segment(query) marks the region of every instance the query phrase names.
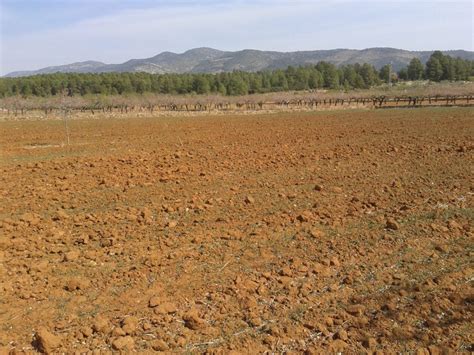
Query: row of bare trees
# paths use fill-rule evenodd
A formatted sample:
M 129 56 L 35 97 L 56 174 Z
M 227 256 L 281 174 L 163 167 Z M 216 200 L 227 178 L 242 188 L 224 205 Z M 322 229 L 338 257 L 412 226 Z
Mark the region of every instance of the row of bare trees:
M 415 88 L 402 91 L 393 90 L 385 92 L 369 90 L 354 92 L 287 92 L 241 96 L 201 95 L 186 96 L 172 95 L 158 95 L 152 94 L 128 96 L 119 95 L 113 96 L 57 96 L 45 98 L 39 97 L 22 98 L 17 96 L 0 99 L 0 110 L 7 114 L 22 115 L 30 111 L 42 111 L 46 116 L 58 111 L 88 112 L 94 114 L 98 112 L 109 113 L 126 113 L 139 111 L 153 113 L 157 111 L 179 111 L 189 112 L 247 110 L 261 110 L 303 108 L 314 108 L 330 106 L 357 105 L 368 107 L 396 106 L 400 105 L 413 106 L 428 104 L 444 104 L 448 105 L 460 103 L 473 104 L 474 84 L 461 87 L 440 86 L 423 88 Z

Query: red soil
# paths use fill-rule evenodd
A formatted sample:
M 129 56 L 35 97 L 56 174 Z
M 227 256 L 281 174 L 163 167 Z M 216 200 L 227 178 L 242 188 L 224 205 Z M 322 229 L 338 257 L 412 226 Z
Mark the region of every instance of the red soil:
M 423 109 L 411 111 L 304 113 L 249 116 L 70 121 L 71 147 L 64 147 L 64 124 L 59 121 L 0 122 L 1 169 L 0 184 L 0 350 L 66 352 L 96 350 L 200 352 L 288 352 L 416 352 L 423 354 L 473 350 L 473 184 L 474 116 L 470 109 Z

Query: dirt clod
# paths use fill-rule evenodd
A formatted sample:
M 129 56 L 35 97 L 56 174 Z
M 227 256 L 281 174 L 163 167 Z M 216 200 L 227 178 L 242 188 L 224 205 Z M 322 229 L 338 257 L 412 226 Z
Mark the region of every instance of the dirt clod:
M 129 351 L 133 350 L 135 344 L 134 339 L 130 336 L 123 336 L 113 340 L 112 344 L 112 348 L 115 350 L 125 351 Z
M 392 218 L 390 218 L 386 220 L 386 228 L 392 230 L 398 230 L 400 227 L 397 221 Z
M 39 328 L 35 335 L 35 339 L 38 349 L 43 352 L 48 354 L 54 352 L 61 344 L 61 338 L 53 334 L 45 328 Z
M 195 310 L 191 310 L 184 315 L 183 319 L 185 323 L 185 326 L 193 330 L 198 330 L 206 327 L 207 325 L 206 321 L 200 317 L 197 311 Z

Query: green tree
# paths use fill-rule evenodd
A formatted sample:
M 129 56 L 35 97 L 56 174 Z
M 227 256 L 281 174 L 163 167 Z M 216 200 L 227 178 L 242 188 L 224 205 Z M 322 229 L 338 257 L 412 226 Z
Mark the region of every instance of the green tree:
M 207 78 L 201 75 L 198 76 L 193 79 L 193 87 L 194 91 L 198 94 L 207 94 L 211 92 L 210 84 Z
M 247 84 L 239 74 L 240 73 L 231 73 L 233 74 L 231 77 L 229 84 L 227 88 L 227 93 L 230 95 L 244 95 L 248 94 L 248 88 Z
M 390 79 L 391 74 L 392 76 L 392 71 L 391 66 L 392 65 L 388 64 L 386 65 L 385 65 L 380 69 L 379 76 L 382 81 L 386 83 L 389 83 Z
M 426 64 L 426 78 L 432 81 L 440 81 L 443 75 L 443 69 L 441 64 L 438 58 L 437 58 L 432 55 Z
M 322 74 L 324 83 L 324 87 L 334 89 L 338 88 L 339 84 L 339 78 L 337 68 L 333 64 L 326 62 L 322 61 L 324 62 L 320 62 L 316 65 L 316 69 L 320 71 Z
M 408 80 L 408 75 L 407 68 L 403 68 L 398 72 L 398 76 L 400 80 Z
M 365 88 L 369 88 L 374 85 L 378 83 L 378 76 L 375 69 L 372 65 L 365 63 L 364 63 L 361 68 L 360 70 L 360 74 L 365 84 Z
M 410 62 L 407 68 L 407 78 L 410 80 L 421 80 L 423 77 L 424 70 L 424 66 L 423 65 L 419 59 L 415 57 Z

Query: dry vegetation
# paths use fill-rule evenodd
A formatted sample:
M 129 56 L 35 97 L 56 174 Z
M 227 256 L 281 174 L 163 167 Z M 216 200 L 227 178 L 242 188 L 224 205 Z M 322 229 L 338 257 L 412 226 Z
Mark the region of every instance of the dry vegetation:
M 193 119 L 176 117 L 111 120 L 70 120 L 71 145 L 67 147 L 62 121 L 16 121 L 0 123 L 1 168 L 0 191 L 0 351 L 88 352 L 92 350 L 251 353 L 366 353 L 406 353 L 431 354 L 473 351 L 473 181 L 474 119 L 471 108 L 290 113 L 253 116 L 210 116 Z
M 310 92 L 287 92 L 241 96 L 197 95 L 164 95 L 146 94 L 142 95 L 96 96 L 83 97 L 79 96 L 69 97 L 60 95 L 46 98 L 38 97 L 9 97 L 0 99 L 0 120 L 31 119 L 46 119 L 63 118 L 66 112 L 70 115 L 84 118 L 93 115 L 97 117 L 130 116 L 134 117 L 138 114 L 142 116 L 178 114 L 214 113 L 257 112 L 269 112 L 303 110 L 308 111 L 353 108 L 374 108 L 374 98 L 415 98 L 468 96 L 472 98 L 467 103 L 474 103 L 474 83 L 470 82 L 440 83 L 424 82 L 408 82 L 391 87 L 383 86 L 368 90 L 351 90 L 347 92 L 330 90 L 322 90 Z

